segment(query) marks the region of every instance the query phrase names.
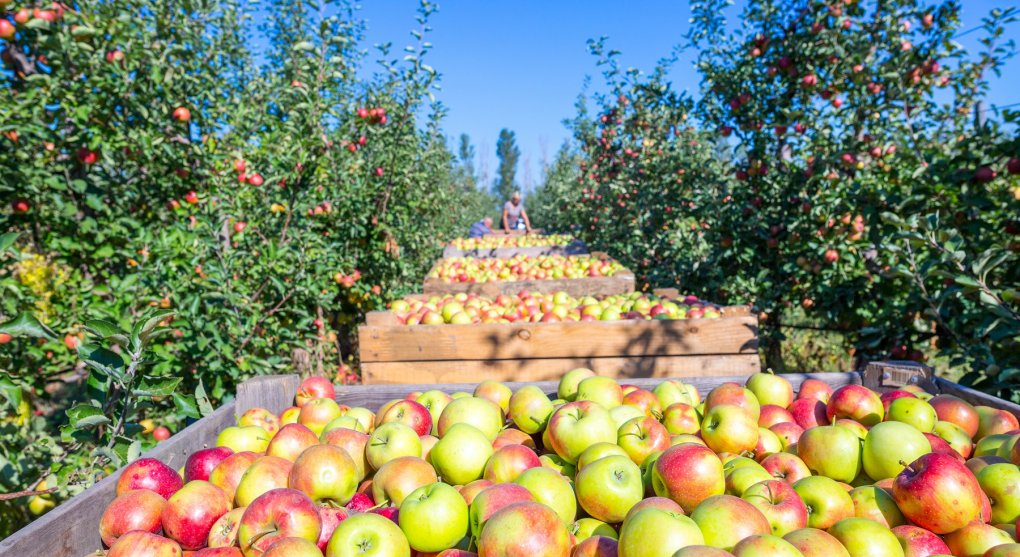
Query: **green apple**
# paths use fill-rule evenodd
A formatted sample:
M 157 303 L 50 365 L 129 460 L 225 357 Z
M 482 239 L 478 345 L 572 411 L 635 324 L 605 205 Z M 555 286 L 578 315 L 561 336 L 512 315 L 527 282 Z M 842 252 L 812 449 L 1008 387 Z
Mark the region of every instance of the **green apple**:
M 604 408 L 608 410 L 620 406 L 623 402 L 623 393 L 621 388 L 615 379 L 609 377 L 599 376 L 594 376 L 583 379 L 578 385 L 575 397 L 575 401 L 591 401 L 599 404 Z
M 236 453 L 247 451 L 257 453 L 261 453 L 265 451 L 270 441 L 270 436 L 261 426 L 231 426 L 222 430 L 217 437 L 216 446 L 229 448 Z
M 1012 544 L 1015 540 L 1008 533 L 989 524 L 984 524 L 977 520 L 963 527 L 944 536 L 945 542 L 954 556 L 969 557 L 985 556 L 990 549 L 1003 545 Z
M 562 376 L 558 385 L 557 397 L 566 401 L 571 402 L 575 400 L 580 382 L 585 379 L 590 377 L 594 377 L 595 373 L 591 370 L 584 368 L 578 368 L 568 372 Z
M 760 466 L 755 467 L 741 467 L 731 470 L 726 476 L 726 493 L 734 496 L 741 497 L 748 488 L 760 482 L 775 479 L 770 473 Z
M 608 410 L 595 402 L 587 401 L 577 401 L 566 404 L 555 411 L 550 418 L 546 433 L 552 449 L 561 457 L 571 463 L 576 463 L 581 453 L 589 447 L 600 442 L 615 443 L 617 439 L 617 427 Z
M 705 541 L 704 536 L 696 523 L 690 518 L 678 512 L 671 512 L 656 508 L 645 508 L 631 516 L 621 525 L 618 549 L 618 557 L 661 557 L 665 555 L 673 555 L 683 548 L 694 545 L 703 545 Z
M 643 417 L 647 415 L 639 409 L 633 406 L 622 405 L 612 408 L 609 413 L 618 429 L 631 419 Z
M 790 543 L 779 537 L 772 535 L 754 535 L 743 539 L 733 548 L 733 553 L 734 557 L 803 557 L 802 553 Z
M 485 380 L 478 384 L 473 392 L 473 396 L 487 399 L 499 406 L 502 412 L 506 413 L 509 408 L 509 402 L 513 393 L 511 389 L 504 384 L 494 380 Z
M 901 397 L 892 401 L 887 409 L 885 420 L 905 423 L 910 425 L 922 432 L 928 433 L 933 431 L 938 418 L 936 411 L 932 405 L 922 399 L 911 397 Z
M 609 523 L 618 523 L 623 521 L 631 507 L 643 498 L 644 492 L 640 468 L 626 456 L 614 455 L 602 458 L 589 464 L 579 471 L 575 480 L 577 499 L 583 509 L 593 518 Z
M 549 468 L 568 478 L 573 478 L 576 474 L 577 469 L 575 464 L 568 462 L 555 454 L 546 454 L 540 456 L 539 459 L 543 467 Z
M 615 455 L 620 456 L 628 456 L 627 452 L 621 447 L 615 443 L 601 442 L 593 445 L 582 452 L 577 461 L 576 465 L 578 470 L 582 469 L 587 465 L 602 458 Z
M 573 487 L 568 479 L 551 468 L 542 467 L 528 469 L 515 479 L 515 483 L 527 489 L 534 496 L 535 500 L 552 508 L 565 524 L 569 525 L 574 522 L 577 512 L 577 499 Z
M 853 502 L 856 517 L 869 519 L 884 525 L 890 529 L 908 523 L 890 494 L 882 488 L 872 485 L 858 486 L 849 493 Z
M 456 423 L 450 427 L 432 449 L 430 455 L 431 462 L 444 482 L 454 485 L 464 485 L 482 477 L 487 462 L 494 453 L 490 439 L 482 432 L 473 426 L 466 423 Z
M 903 549 L 897 537 L 886 527 L 874 521 L 863 518 L 852 517 L 841 520 L 828 529 L 828 533 L 837 539 L 847 550 L 851 557 L 868 557 L 872 556 L 893 557 L 904 557 Z
M 808 527 L 825 530 L 841 520 L 855 516 L 854 502 L 849 494 L 839 483 L 825 476 L 810 476 L 797 481 L 793 485 L 794 489 L 807 507 L 809 513 L 808 518 Z
M 713 407 L 706 413 L 702 422 L 702 436 L 709 448 L 718 453 L 726 453 L 739 454 L 754 451 L 759 439 L 759 428 L 756 418 L 744 408 L 731 404 L 720 404 Z
M 380 469 L 386 463 L 400 457 L 409 456 L 420 457 L 422 449 L 420 438 L 411 427 L 400 422 L 390 422 L 382 424 L 370 435 L 366 449 L 366 459 L 371 467 L 376 470 Z
M 875 481 L 893 478 L 901 472 L 905 466 L 902 462 L 911 463 L 921 456 L 931 452 L 931 445 L 921 432 L 913 426 L 896 421 L 878 423 L 870 429 L 865 440 L 862 454 L 863 468 L 866 474 Z M 907 397 L 896 400 L 909 400 Z
M 494 440 L 502 429 L 504 424 L 503 412 L 498 405 L 487 399 L 474 396 L 455 399 L 446 406 L 441 415 L 438 424 L 438 436 L 442 439 L 447 431 L 456 423 L 465 423 L 473 426 L 486 435 L 490 442 Z
M 851 557 L 841 543 L 825 531 L 810 527 L 796 530 L 785 535 L 784 539 L 796 547 L 806 557 Z
M 618 541 L 618 534 L 612 526 L 606 523 L 590 517 L 586 517 L 577 520 L 574 524 L 571 530 L 575 537 L 578 543 L 592 536 L 598 536 L 607 537 Z
M 940 420 L 936 422 L 934 429 L 934 433 L 945 441 L 956 451 L 965 458 L 969 458 L 974 449 L 974 444 L 971 438 L 965 430 L 960 426 L 952 422 Z
M 509 412 L 515 425 L 522 431 L 530 435 L 544 430 L 553 411 L 554 407 L 551 401 L 541 388 L 534 385 L 527 385 L 516 392 L 510 397 Z
M 302 452 L 291 468 L 288 481 L 288 487 L 301 491 L 319 505 L 342 506 L 347 504 L 356 492 L 359 479 L 357 466 L 346 450 L 333 445 L 324 444 L 311 447 Z
M 690 516 L 702 531 L 706 545 L 731 551 L 738 542 L 749 536 L 770 534 L 772 530 L 769 522 L 759 509 L 743 499 L 725 494 L 710 497 L 699 503 Z
M 758 372 L 748 377 L 745 386 L 757 399 L 760 405 L 774 405 L 784 408 L 788 408 L 795 398 L 793 388 L 789 381 L 783 377 L 769 372 Z
M 354 555 L 361 557 L 410 557 L 411 551 L 408 541 L 400 527 L 389 519 L 377 514 L 369 513 L 355 514 L 340 522 L 330 539 L 326 548 L 325 557 L 343 557 Z
M 262 456 L 253 462 L 243 474 L 235 492 L 235 498 L 236 506 L 247 506 L 258 497 L 271 490 L 288 487 L 288 480 L 292 465 L 291 461 L 275 456 Z
M 438 422 L 442 412 L 453 399 L 450 395 L 442 391 L 436 390 L 429 390 L 424 392 L 414 400 L 427 408 L 432 419 L 432 426 L 431 435 L 438 435 Z
M 862 466 L 860 438 L 848 429 L 836 426 L 818 426 L 807 429 L 801 436 L 797 444 L 797 454 L 813 473 L 839 481 L 850 482 L 860 473 Z
M 412 549 L 421 552 L 436 552 L 452 548 L 468 534 L 468 505 L 458 491 L 448 484 L 437 482 L 417 489 L 408 495 L 401 504 L 398 515 L 398 523 Z
M 330 430 L 344 428 L 367 433 L 365 426 L 358 419 L 353 416 L 345 415 L 336 418 L 327 424 L 324 428 L 320 437 L 325 436 Z
M 433 467 L 421 458 L 410 456 L 403 456 L 387 462 L 376 472 L 371 483 L 372 499 L 378 504 L 390 503 L 394 506 L 399 507 L 405 498 L 420 487 L 437 482 L 438 478 Z
M 993 524 L 1016 523 L 1020 515 L 1020 468 L 1013 464 L 1007 463 L 998 463 L 986 467 L 979 471 L 976 476 L 982 489 L 991 501 L 992 513 L 991 521 Z

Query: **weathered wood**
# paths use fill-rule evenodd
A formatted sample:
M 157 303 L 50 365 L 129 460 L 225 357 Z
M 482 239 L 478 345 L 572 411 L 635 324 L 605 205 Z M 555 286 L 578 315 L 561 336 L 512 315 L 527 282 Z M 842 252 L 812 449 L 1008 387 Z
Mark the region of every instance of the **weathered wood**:
M 369 326 L 379 327 L 392 326 L 400 326 L 396 316 L 394 313 L 387 311 L 372 311 L 366 313 L 366 325 Z
M 101 545 L 98 527 L 103 512 L 116 493 L 116 482 L 123 470 L 118 470 L 90 488 L 60 505 L 39 519 L 0 542 L 0 557 L 82 557 L 99 549 Z M 188 456 L 193 452 L 215 444 L 216 437 L 221 430 L 235 423 L 235 408 L 233 403 L 228 403 L 210 415 L 190 425 L 143 455 L 161 460 L 175 469 L 183 466 Z
M 932 368 L 918 362 L 910 361 L 881 361 L 879 362 L 872 362 L 868 364 L 862 374 L 863 385 L 877 391 L 890 390 L 909 385 L 917 385 L 932 392 L 936 387 L 932 381 L 934 374 Z
M 298 375 L 273 375 L 255 377 L 238 385 L 236 400 L 236 411 L 241 414 L 254 407 L 264 408 L 276 414 L 293 405 L 294 397 L 300 382 Z
M 514 360 L 479 360 L 362 362 L 362 378 L 365 384 L 438 383 L 476 383 L 488 379 L 499 381 L 546 381 L 556 379 L 572 369 L 583 367 L 591 369 L 600 375 L 625 379 L 641 377 L 698 377 L 747 375 L 760 370 L 760 357 L 756 354 L 723 354 L 719 355 L 685 356 L 542 358 Z
M 587 246 L 581 240 L 575 240 L 566 245 L 552 246 L 508 247 L 499 248 L 462 250 L 449 245 L 445 247 L 442 254 L 443 258 L 469 257 L 480 258 L 492 258 L 505 259 L 521 255 L 526 256 L 565 255 L 584 255 L 589 253 Z
M 487 324 L 466 325 L 364 326 L 359 329 L 360 354 L 362 362 L 390 362 L 432 360 L 522 360 L 536 358 L 583 358 L 632 356 L 637 357 L 712 354 L 757 354 L 757 317 L 740 316 L 732 318 L 636 321 L 632 320 L 583 322 Z

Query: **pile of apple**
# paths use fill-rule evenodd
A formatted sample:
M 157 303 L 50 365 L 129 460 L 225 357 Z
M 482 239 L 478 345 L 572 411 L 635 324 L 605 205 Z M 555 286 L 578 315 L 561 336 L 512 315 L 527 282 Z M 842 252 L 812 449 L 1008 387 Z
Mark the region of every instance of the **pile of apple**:
M 391 302 L 389 308 L 402 324 L 413 325 L 535 322 L 645 320 L 654 319 L 664 320 L 710 318 L 721 317 L 720 307 L 699 300 L 694 296 L 681 297 L 674 300 L 638 292 L 622 295 L 575 298 L 564 292 L 546 294 L 524 290 L 515 295 L 502 295 L 492 298 L 463 293 L 434 296 L 424 299 L 413 296 Z
M 649 391 L 580 369 L 563 376 L 554 399 L 533 384 L 514 391 L 499 382 L 482 382 L 472 393 L 416 392 L 386 403 L 377 411 L 337 404 L 332 384 L 320 377 L 303 382 L 295 406 L 278 415 L 252 408 L 219 435 L 217 446 L 192 453 L 180 473 L 154 459 L 139 459 L 125 469 L 99 527 L 109 557 L 230 556 L 235 557 L 464 556 L 501 557 L 919 557 L 937 555 L 1000 557 L 1020 555 L 1015 537 L 1020 508 L 1020 427 L 1014 414 L 944 395 L 932 397 L 914 386 L 880 395 L 857 384 L 833 389 L 818 379 L 805 380 L 796 398 L 791 384 L 781 376 L 755 373 L 744 383 L 722 383 L 702 399 L 696 387 L 667 379 Z
M 531 256 L 519 255 L 507 259 L 462 257 L 441 259 L 427 277 L 437 279 L 447 283 L 474 283 L 564 279 L 611 276 L 624 269 L 618 262 L 589 255 L 553 255 Z
M 557 247 L 566 246 L 573 242 L 573 237 L 568 235 L 543 235 L 529 234 L 527 235 L 505 235 L 501 236 L 493 235 L 477 238 L 458 238 L 451 241 L 449 245 L 455 249 L 464 250 L 485 250 L 503 248 L 546 247 Z

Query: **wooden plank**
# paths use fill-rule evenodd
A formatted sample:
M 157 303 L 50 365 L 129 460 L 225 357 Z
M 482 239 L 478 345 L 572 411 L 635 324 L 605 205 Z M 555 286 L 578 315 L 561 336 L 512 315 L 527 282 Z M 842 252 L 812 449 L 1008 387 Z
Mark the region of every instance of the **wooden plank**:
M 39 519 L 0 542 L 0 557 L 81 557 L 94 552 L 102 546 L 98 526 L 105 508 L 115 497 L 117 480 L 123 470 L 118 470 L 90 488 L 60 505 Z M 221 430 L 235 423 L 235 408 L 233 403 L 228 403 L 210 415 L 194 423 L 143 455 L 158 459 L 176 469 L 184 465 L 188 455 L 195 451 L 215 444 L 216 437 Z
M 371 311 L 366 313 L 366 325 L 371 326 L 383 327 L 386 326 L 401 326 L 397 319 L 396 315 L 389 311 Z
M 587 246 L 581 240 L 576 240 L 564 246 L 546 246 L 514 247 L 462 250 L 449 245 L 444 248 L 442 256 L 446 258 L 464 257 L 505 259 L 521 255 L 531 257 L 549 255 L 584 255 L 589 253 Z
M 447 325 L 427 325 L 387 327 L 362 326 L 359 330 L 361 362 L 387 362 L 433 360 L 492 360 L 509 359 L 650 356 L 714 354 L 757 354 L 757 318 L 752 316 L 710 319 L 542 323 L 480 324 L 467 326 Z
M 434 383 L 476 383 L 489 379 L 499 381 L 547 381 L 556 379 L 572 369 L 583 367 L 591 369 L 600 375 L 626 379 L 640 377 L 691 377 L 747 375 L 761 370 L 758 354 L 725 355 L 688 356 L 544 358 L 538 359 L 512 360 L 411 361 L 362 363 L 362 379 L 367 384 Z
M 252 378 L 238 385 L 236 399 L 236 410 L 239 415 L 254 407 L 264 408 L 275 414 L 279 414 L 288 407 L 293 406 L 295 394 L 300 383 L 298 375 L 271 375 Z

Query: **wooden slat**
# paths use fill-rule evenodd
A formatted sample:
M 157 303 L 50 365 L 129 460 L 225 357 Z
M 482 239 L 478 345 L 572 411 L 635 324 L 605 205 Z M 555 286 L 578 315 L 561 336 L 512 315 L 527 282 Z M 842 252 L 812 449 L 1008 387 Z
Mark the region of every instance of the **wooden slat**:
M 691 355 L 708 354 L 756 354 L 758 324 L 755 316 L 712 319 L 542 323 L 480 324 L 468 326 L 432 325 L 385 327 L 362 326 L 359 330 L 361 362 L 389 362 L 431 360 L 488 360 L 513 359 Z
M 601 375 L 624 379 L 638 377 L 693 377 L 746 375 L 760 370 L 760 360 L 757 354 L 737 355 L 568 358 L 552 359 L 427 361 L 415 361 L 362 363 L 362 379 L 367 384 L 436 383 L 477 383 L 488 379 L 500 381 L 547 381 L 557 379 L 570 370 L 581 367 L 589 368 Z
M 371 326 L 377 326 L 381 327 L 386 326 L 401 326 L 398 321 L 396 315 L 389 311 L 372 311 L 366 313 L 366 325 Z
M 294 404 L 294 397 L 300 382 L 297 375 L 272 375 L 252 378 L 238 385 L 236 400 L 236 411 L 241 414 L 254 407 L 261 407 L 278 414 Z
M 117 480 L 122 470 L 118 470 L 82 493 L 57 507 L 39 519 L 0 542 L 0 557 L 82 557 L 95 551 L 101 547 L 98 525 L 105 508 L 115 496 Z M 193 452 L 214 444 L 216 437 L 221 430 L 235 423 L 235 408 L 233 403 L 228 403 L 205 418 L 199 420 L 155 447 L 143 456 L 156 458 L 175 468 L 183 466 L 188 456 Z

